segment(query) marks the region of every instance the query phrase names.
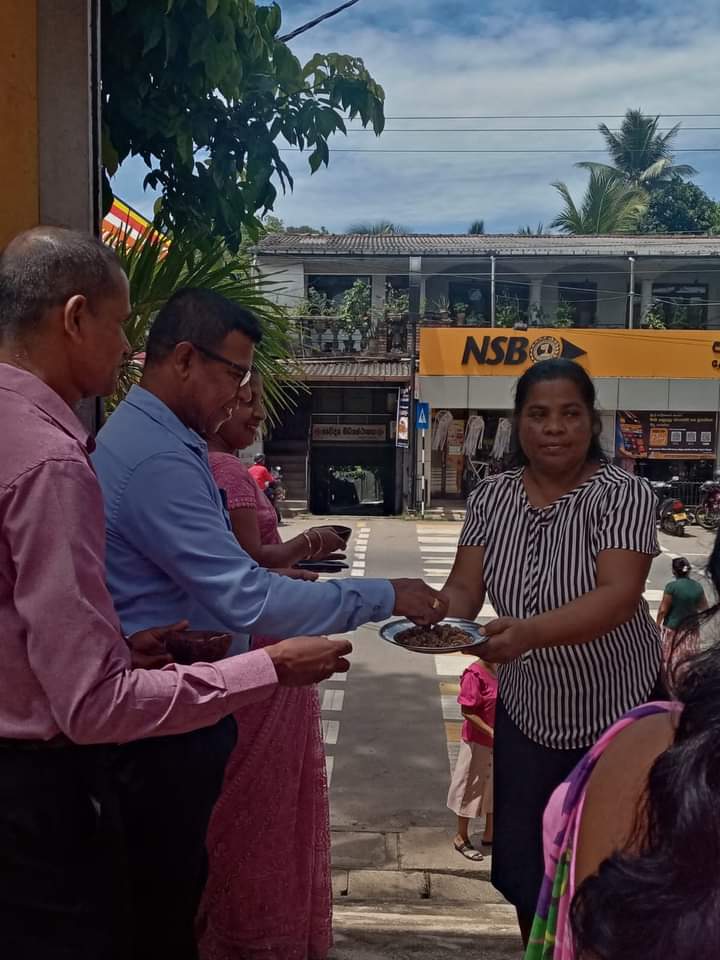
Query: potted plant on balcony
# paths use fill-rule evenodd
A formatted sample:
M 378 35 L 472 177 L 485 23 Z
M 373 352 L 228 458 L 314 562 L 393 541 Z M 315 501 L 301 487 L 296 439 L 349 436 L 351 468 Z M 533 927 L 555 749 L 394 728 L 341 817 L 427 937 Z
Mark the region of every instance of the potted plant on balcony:
M 641 329 L 667 329 L 664 311 L 662 305 L 658 303 L 654 303 L 646 312 L 641 321 Z
M 497 302 L 495 314 L 495 325 L 499 327 L 510 328 L 516 327 L 520 320 L 521 314 L 517 300 L 503 295 Z
M 558 305 L 553 325 L 558 328 L 569 328 L 574 326 L 575 318 L 575 309 L 573 304 L 561 298 Z
M 445 296 L 440 296 L 433 302 L 432 307 L 434 314 L 440 322 L 447 323 L 450 315 L 450 300 Z
M 459 324 L 464 324 L 466 319 L 467 311 L 468 307 L 463 301 L 459 301 L 454 304 L 454 313 L 455 321 Z
M 407 291 L 397 290 L 388 284 L 386 294 L 385 316 L 387 335 L 387 349 L 394 352 L 403 351 L 405 344 L 406 326 L 409 314 L 409 295 Z
M 359 352 L 366 343 L 370 330 L 371 294 L 369 285 L 361 279 L 356 279 L 352 285 L 343 296 L 340 311 L 340 317 L 341 335 L 344 341 L 346 352 Z

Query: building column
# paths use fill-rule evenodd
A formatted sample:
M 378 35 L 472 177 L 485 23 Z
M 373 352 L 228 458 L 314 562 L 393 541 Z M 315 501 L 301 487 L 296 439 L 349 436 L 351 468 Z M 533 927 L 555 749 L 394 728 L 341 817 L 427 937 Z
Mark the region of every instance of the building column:
M 371 316 L 374 327 L 378 337 L 382 339 L 384 344 L 384 339 L 387 335 L 387 328 L 385 315 L 386 295 L 386 287 L 387 277 L 383 274 L 373 274 L 371 278 Z M 383 346 L 383 353 L 385 350 L 385 346 Z
M 640 318 L 642 323 L 652 306 L 653 300 L 653 281 L 649 279 L 643 279 L 641 282 L 641 299 Z
M 542 289 L 543 283 L 542 279 L 533 278 L 530 283 L 528 309 L 528 322 L 532 323 L 534 319 L 534 312 L 542 307 Z

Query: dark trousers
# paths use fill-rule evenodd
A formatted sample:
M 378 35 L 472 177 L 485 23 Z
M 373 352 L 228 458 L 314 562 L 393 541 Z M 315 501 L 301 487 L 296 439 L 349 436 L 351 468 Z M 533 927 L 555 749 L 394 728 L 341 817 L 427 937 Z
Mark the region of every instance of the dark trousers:
M 542 828 L 543 813 L 553 791 L 569 774 L 586 753 L 586 749 L 558 750 L 545 747 L 527 738 L 512 721 L 500 699 L 497 701 L 494 744 L 494 822 L 492 883 L 515 907 L 522 918 L 531 920 L 535 911 L 544 871 Z
M 106 760 L 105 748 L 72 746 L 52 748 L 0 745 L 0 955 L 8 960 L 119 960 L 123 956 L 122 931 L 122 881 L 112 855 L 114 840 L 101 815 L 103 804 L 98 775 Z
M 225 766 L 236 741 L 237 731 L 234 718 L 227 717 L 216 725 L 187 734 L 137 741 L 118 748 L 114 769 L 127 853 L 131 895 L 132 946 L 126 960 L 197 960 L 194 920 L 207 877 L 206 835 L 211 813 L 222 787 Z

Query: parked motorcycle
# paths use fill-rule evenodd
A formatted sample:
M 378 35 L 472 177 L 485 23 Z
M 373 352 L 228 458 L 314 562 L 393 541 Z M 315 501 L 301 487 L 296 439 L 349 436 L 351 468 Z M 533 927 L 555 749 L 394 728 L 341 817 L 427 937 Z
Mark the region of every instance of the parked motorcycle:
M 658 499 L 657 518 L 660 528 L 663 532 L 676 536 L 685 536 L 685 530 L 689 523 L 688 513 L 682 501 L 671 495 L 672 483 L 664 481 L 656 481 L 651 484 Z
M 717 479 L 704 482 L 700 488 L 701 500 L 696 512 L 696 518 L 698 523 L 708 530 L 717 530 L 720 526 L 720 481 Z

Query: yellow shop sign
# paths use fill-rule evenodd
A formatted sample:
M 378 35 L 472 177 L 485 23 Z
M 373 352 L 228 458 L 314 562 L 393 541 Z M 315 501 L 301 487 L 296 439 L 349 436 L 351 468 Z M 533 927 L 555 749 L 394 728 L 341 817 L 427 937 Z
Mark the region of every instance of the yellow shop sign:
M 498 328 L 441 328 L 427 327 L 420 330 L 420 374 L 426 376 L 517 376 L 534 363 L 554 357 L 563 357 L 577 361 L 595 377 L 707 379 L 720 378 L 720 331 L 650 330 L 604 329 L 600 330 L 552 328 L 521 331 Z

